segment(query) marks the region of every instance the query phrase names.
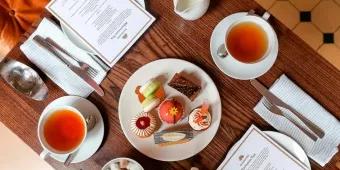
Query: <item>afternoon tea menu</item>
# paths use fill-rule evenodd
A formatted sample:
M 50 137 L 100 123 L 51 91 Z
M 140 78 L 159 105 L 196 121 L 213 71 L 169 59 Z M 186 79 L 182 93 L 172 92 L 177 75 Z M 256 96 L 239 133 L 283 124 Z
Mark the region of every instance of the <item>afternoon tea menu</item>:
M 133 0 L 52 0 L 46 7 L 52 14 L 75 33 L 79 36 L 80 39 L 84 42 L 108 65 L 112 67 L 124 54 L 137 40 L 156 19 L 138 4 Z
M 218 169 L 225 170 L 309 170 L 304 164 L 289 153 L 255 126 L 253 124 L 234 147 L 222 163 Z

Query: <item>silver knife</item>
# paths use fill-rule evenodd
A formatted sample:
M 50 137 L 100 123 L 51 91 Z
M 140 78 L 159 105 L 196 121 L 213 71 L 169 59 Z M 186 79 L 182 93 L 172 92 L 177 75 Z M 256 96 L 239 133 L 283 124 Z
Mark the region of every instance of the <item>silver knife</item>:
M 321 138 L 324 137 L 325 134 L 321 128 L 320 128 L 308 119 L 303 115 L 287 104 L 270 92 L 266 87 L 256 80 L 254 79 L 255 80 L 250 80 L 251 83 L 257 90 L 259 92 L 264 96 L 272 103 L 277 106 L 285 108 L 289 110 L 296 116 L 313 132 L 319 137 Z
M 46 49 L 57 57 L 64 63 L 76 74 L 86 82 L 89 86 L 93 88 L 96 93 L 101 96 L 104 96 L 104 92 L 100 86 L 87 74 L 85 70 L 80 69 L 80 68 L 75 66 L 66 59 L 53 47 L 47 43 L 45 39 L 38 35 L 37 35 L 32 39 L 35 41 L 42 47 Z

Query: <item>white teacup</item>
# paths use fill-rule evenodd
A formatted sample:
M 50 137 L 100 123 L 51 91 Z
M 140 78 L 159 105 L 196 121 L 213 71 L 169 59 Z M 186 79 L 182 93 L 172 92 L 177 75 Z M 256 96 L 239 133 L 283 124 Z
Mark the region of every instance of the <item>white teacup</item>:
M 219 49 L 218 50 L 218 55 L 221 57 L 231 57 L 235 60 L 244 64 L 252 64 L 257 63 L 263 60 L 269 55 L 272 50 L 276 40 L 276 34 L 274 30 L 267 20 L 269 19 L 270 15 L 268 12 L 264 13 L 262 17 L 255 14 L 253 10 L 252 10 L 248 12 L 248 15 L 241 17 L 230 25 L 226 31 L 224 44 L 220 45 Z M 231 30 L 236 26 L 242 23 L 249 23 L 249 22 L 255 24 L 260 27 L 265 32 L 267 40 L 267 48 L 265 53 L 258 60 L 251 62 L 243 62 L 239 60 L 231 54 L 227 43 L 226 43 Z
M 87 125 L 84 117 L 76 108 L 69 106 L 62 106 L 64 107 L 60 107 L 54 108 L 50 110 L 40 118 L 38 125 L 38 137 L 41 144 L 44 150 L 40 153 L 40 157 L 43 159 L 47 158 L 51 153 L 54 154 L 70 154 L 78 150 L 79 148 L 85 140 L 87 133 Z M 44 133 L 44 127 L 46 122 L 49 117 L 50 116 L 58 110 L 68 110 L 73 112 L 79 116 L 80 116 L 84 126 L 84 135 L 80 143 L 75 147 L 71 150 L 65 151 L 61 151 L 54 148 L 49 145 L 45 138 Z

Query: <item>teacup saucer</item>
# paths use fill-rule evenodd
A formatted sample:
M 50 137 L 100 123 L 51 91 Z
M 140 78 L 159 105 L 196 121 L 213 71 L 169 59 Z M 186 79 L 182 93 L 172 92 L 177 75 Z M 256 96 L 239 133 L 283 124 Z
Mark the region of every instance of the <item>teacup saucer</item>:
M 267 57 L 261 61 L 257 63 L 253 64 L 248 64 L 242 63 L 236 60 L 231 57 L 222 58 L 217 55 L 217 51 L 220 45 L 224 43 L 226 31 L 231 24 L 239 18 L 243 16 L 247 15 L 247 12 L 241 12 L 230 15 L 222 20 L 215 28 L 212 34 L 210 43 L 210 47 L 211 55 L 215 63 L 219 69 L 227 75 L 233 78 L 243 80 L 247 80 L 256 78 L 262 75 L 268 71 L 272 67 L 276 60 L 278 53 L 278 41 L 276 36 L 275 38 L 275 43 L 272 49 Z
M 87 136 L 84 142 L 80 148 L 72 163 L 77 163 L 86 160 L 92 156 L 98 149 L 100 146 L 104 136 L 104 123 L 100 112 L 96 106 L 92 103 L 86 99 L 76 96 L 64 96 L 66 97 L 62 97 L 55 100 L 47 106 L 44 110 L 41 115 L 42 118 L 44 116 L 43 115 L 47 113 L 47 111 L 53 108 L 60 106 L 71 106 L 75 108 L 81 112 L 85 117 L 90 114 L 92 114 L 97 117 L 96 118 L 97 121 L 95 126 L 94 126 L 92 130 L 87 133 Z M 50 156 L 56 160 L 61 162 L 65 161 L 68 155 L 56 154 L 51 154 Z M 39 122 L 41 121 L 40 119 Z

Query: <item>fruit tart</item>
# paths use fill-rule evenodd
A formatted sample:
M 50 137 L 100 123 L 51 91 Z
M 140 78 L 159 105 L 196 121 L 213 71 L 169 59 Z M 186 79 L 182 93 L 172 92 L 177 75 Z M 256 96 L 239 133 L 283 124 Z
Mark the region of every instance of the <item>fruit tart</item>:
M 155 131 L 157 126 L 157 120 L 151 113 L 145 112 L 134 117 L 131 122 L 131 130 L 138 136 L 142 138 L 148 137 L 152 135 Z

